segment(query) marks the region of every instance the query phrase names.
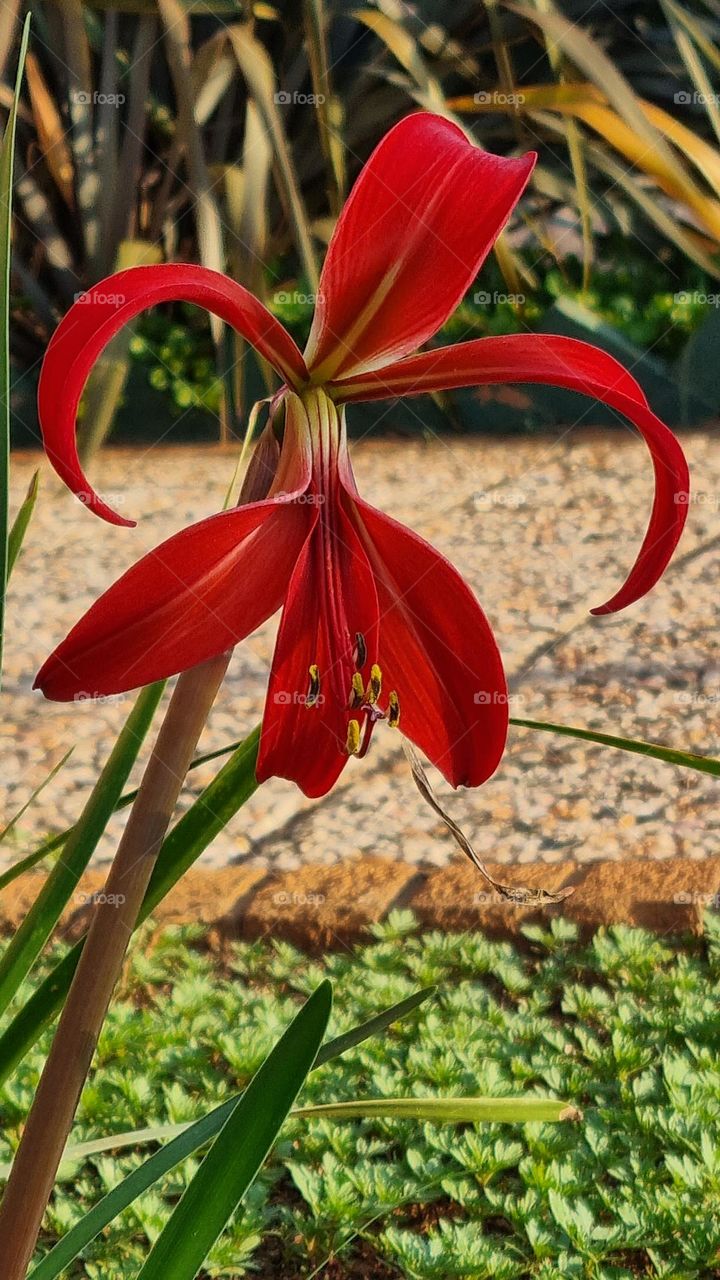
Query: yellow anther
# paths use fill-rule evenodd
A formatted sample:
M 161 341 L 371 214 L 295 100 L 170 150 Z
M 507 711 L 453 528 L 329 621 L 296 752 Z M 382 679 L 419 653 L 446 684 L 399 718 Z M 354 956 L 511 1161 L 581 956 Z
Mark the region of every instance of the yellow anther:
M 370 680 L 365 691 L 365 700 L 370 706 L 376 703 L 381 691 L 382 683 L 382 671 L 376 663 L 371 668 Z
M 387 720 L 388 726 L 394 728 L 398 726 L 400 718 L 400 710 L 399 701 L 396 691 L 391 691 L 389 695 L 389 703 Z
M 318 699 L 320 691 L 320 676 L 317 664 L 312 664 L 309 668 L 309 676 L 310 682 L 305 704 L 308 707 L 315 705 Z
M 362 676 L 360 672 L 356 671 L 352 678 L 349 704 L 351 708 L 359 707 L 363 701 L 364 695 L 364 684 Z
M 353 755 L 357 754 L 360 748 L 361 740 L 360 725 L 357 720 L 351 719 L 348 724 L 347 731 L 346 750 L 349 755 Z

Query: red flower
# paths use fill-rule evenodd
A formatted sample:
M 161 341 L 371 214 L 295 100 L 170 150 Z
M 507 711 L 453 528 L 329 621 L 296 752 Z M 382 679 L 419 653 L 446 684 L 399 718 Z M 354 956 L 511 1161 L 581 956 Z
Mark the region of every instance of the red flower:
M 65 482 L 97 514 L 120 525 L 133 523 L 114 513 L 91 488 L 78 461 L 74 427 L 80 395 L 95 359 L 120 327 L 146 307 L 171 299 L 200 304 L 232 325 L 277 371 L 284 384 L 273 404 L 285 419 L 278 472 L 266 499 L 212 516 L 180 532 L 138 562 L 96 602 L 44 664 L 35 682 L 50 699 L 71 700 L 80 690 L 97 695 L 117 693 L 179 672 L 231 648 L 283 606 L 263 721 L 257 778 L 279 775 L 293 779 L 311 797 L 327 792 L 352 754 L 364 755 L 377 720 L 398 725 L 454 785 L 478 785 L 493 773 L 504 749 L 508 702 L 501 659 L 487 620 L 469 588 L 446 560 L 419 537 L 361 500 L 347 455 L 344 403 L 485 383 L 542 382 L 578 390 L 613 407 L 637 427 L 649 447 L 655 471 L 655 500 L 645 540 L 624 587 L 595 613 L 617 610 L 639 598 L 657 582 L 678 542 L 687 510 L 688 472 L 682 451 L 672 432 L 652 413 L 639 385 L 612 357 L 573 339 L 529 334 L 484 339 L 413 355 L 443 325 L 466 291 L 528 182 L 535 158 L 501 159 L 473 147 L 454 124 L 424 112 L 403 120 L 383 139 L 359 177 L 333 234 L 321 277 L 316 312 L 304 357 L 276 319 L 246 290 L 221 275 L 190 265 L 139 267 L 100 283 L 71 308 L 49 345 L 40 379 L 39 409 L 47 455 Z

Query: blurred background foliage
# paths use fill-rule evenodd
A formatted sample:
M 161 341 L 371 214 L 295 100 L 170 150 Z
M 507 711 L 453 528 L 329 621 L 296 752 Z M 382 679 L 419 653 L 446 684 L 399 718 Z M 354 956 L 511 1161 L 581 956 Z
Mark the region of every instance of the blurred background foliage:
M 380 0 L 359 6 L 346 0 L 243 4 L 233 0 L 32 0 L 33 29 L 18 123 L 16 208 L 12 284 L 15 435 L 18 443 L 37 440 L 34 400 L 38 363 L 57 320 L 77 295 L 118 266 L 167 260 L 192 260 L 229 273 L 259 294 L 301 342 L 308 330 L 321 259 L 343 198 L 373 146 L 394 122 L 418 106 L 447 114 L 482 146 L 506 154 L 537 148 L 540 158 L 531 187 L 474 288 L 437 341 L 530 329 L 576 334 L 601 344 L 632 366 L 658 411 L 675 423 L 699 421 L 716 413 L 720 402 L 720 361 L 712 357 L 720 327 L 720 0 L 617 0 L 589 8 L 578 0 Z M 85 394 L 80 429 L 86 455 L 113 429 L 123 436 L 227 439 L 242 431 L 249 403 L 272 385 L 271 376 L 237 338 L 190 307 L 159 309 L 112 341 Z M 525 388 L 449 395 L 418 406 L 355 411 L 352 425 L 364 431 L 379 417 L 385 429 L 528 429 L 577 417 L 577 402 L 566 392 Z M 0 111 L 6 119 L 25 0 L 4 0 L 0 16 Z M 610 421 L 593 406 L 585 421 Z

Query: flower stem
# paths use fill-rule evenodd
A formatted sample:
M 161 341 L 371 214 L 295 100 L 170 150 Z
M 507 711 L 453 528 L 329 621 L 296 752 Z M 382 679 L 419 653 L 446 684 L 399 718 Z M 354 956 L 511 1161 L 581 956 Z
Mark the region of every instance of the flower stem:
M 24 1280 L 78 1103 L 146 889 L 193 754 L 230 660 L 228 652 L 180 675 L 112 865 L 102 897 L 97 903 L 86 941 L 12 1166 L 0 1210 L 3 1280 Z

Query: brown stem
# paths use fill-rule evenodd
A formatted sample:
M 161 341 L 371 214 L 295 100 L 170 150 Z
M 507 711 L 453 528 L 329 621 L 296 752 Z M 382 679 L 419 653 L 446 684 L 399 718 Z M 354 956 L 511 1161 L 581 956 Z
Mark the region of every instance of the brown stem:
M 111 868 L 102 899 L 96 904 L 93 919 L 11 1170 L 0 1210 L 0 1245 L 3 1280 L 24 1280 L 97 1041 L 148 883 L 195 748 L 227 668 L 230 654 L 225 654 L 180 675 Z

